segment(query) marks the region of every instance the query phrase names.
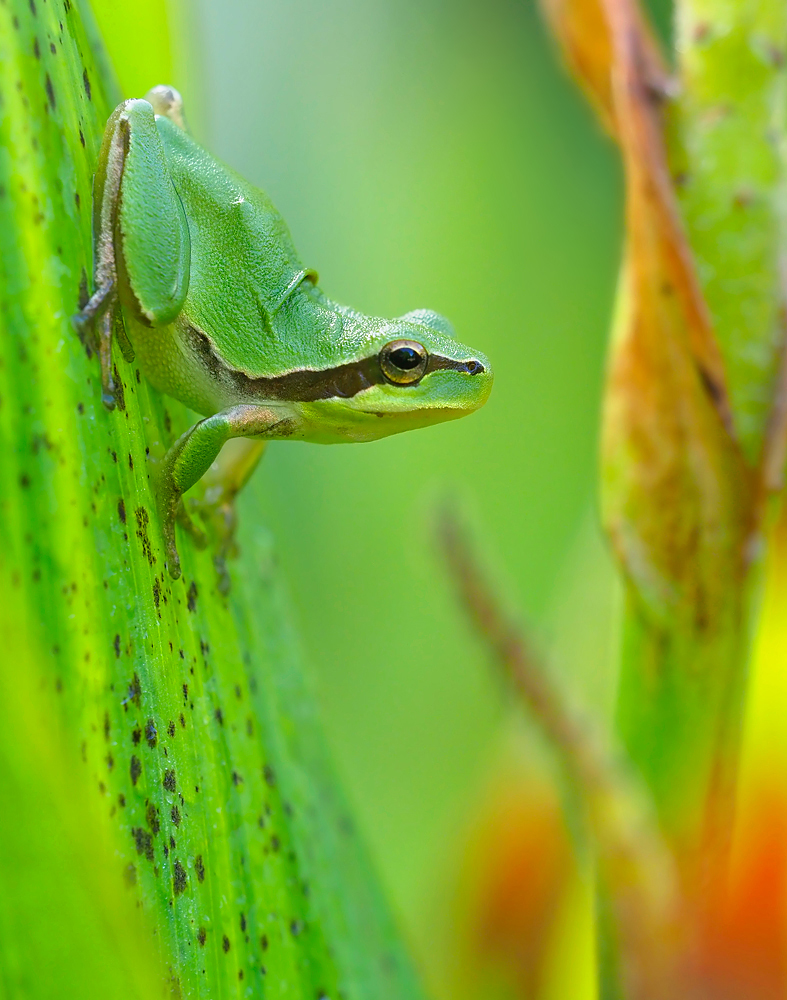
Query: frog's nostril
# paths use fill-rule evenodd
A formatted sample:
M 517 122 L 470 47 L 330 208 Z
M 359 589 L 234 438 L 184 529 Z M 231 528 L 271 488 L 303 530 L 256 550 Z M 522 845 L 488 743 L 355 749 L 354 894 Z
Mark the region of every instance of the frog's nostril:
M 485 370 L 483 365 L 479 361 L 475 360 L 471 360 L 466 363 L 466 370 L 469 374 L 474 375 L 483 373 Z

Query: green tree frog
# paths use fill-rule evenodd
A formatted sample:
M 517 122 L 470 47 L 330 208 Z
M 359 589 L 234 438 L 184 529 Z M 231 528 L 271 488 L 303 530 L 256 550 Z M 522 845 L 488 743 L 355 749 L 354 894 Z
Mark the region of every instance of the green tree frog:
M 113 333 L 127 362 L 135 358 L 151 384 L 204 416 L 174 443 L 162 462 L 156 492 L 169 572 L 174 579 L 181 574 L 175 531 L 176 518 L 189 527 L 181 497 L 208 472 L 229 438 L 252 438 L 254 449 L 241 454 L 227 471 L 222 496 L 232 499 L 250 472 L 267 440 L 286 439 L 328 443 L 366 441 L 470 413 L 487 401 L 493 376 L 486 357 L 455 342 L 449 322 L 430 310 L 416 310 L 394 320 L 369 317 L 329 300 L 318 287 L 317 273 L 302 265 L 284 222 L 267 197 L 200 147 L 186 130 L 180 94 L 170 87 L 157 86 L 144 97 L 120 103 L 108 121 L 99 157 L 93 192 L 94 293 L 74 321 L 82 335 L 92 338 L 100 359 L 104 404 L 111 409 L 115 398 L 111 353 Z

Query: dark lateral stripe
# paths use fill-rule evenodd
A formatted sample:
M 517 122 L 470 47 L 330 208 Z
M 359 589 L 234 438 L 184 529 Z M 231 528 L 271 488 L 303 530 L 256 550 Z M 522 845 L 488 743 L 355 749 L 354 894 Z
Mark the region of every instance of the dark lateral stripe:
M 297 402 L 309 402 L 331 398 L 351 398 L 367 388 L 386 382 L 377 355 L 324 370 L 301 369 L 279 376 L 253 378 L 240 371 L 227 368 L 216 356 L 209 338 L 204 332 L 189 326 L 190 344 L 218 381 L 229 381 L 240 396 L 263 400 Z M 438 370 L 455 370 L 470 373 L 482 373 L 483 367 L 476 361 L 460 362 L 438 355 L 429 355 L 426 373 Z
M 470 359 L 466 361 L 458 361 L 435 354 L 430 354 L 427 364 L 426 374 L 439 370 L 451 370 L 458 371 L 469 374 L 482 374 L 485 370 L 482 364 L 475 359 Z

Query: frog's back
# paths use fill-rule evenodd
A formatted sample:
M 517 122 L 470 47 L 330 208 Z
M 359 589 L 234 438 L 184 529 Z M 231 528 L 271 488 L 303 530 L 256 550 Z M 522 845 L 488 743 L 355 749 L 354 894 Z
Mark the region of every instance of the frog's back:
M 244 371 L 254 367 L 256 375 L 285 370 L 288 364 L 286 339 L 276 337 L 271 324 L 278 304 L 303 269 L 284 220 L 266 196 L 213 157 L 167 117 L 156 118 L 175 187 L 184 205 L 191 241 L 190 286 L 185 308 L 190 321 L 213 340 L 228 363 Z

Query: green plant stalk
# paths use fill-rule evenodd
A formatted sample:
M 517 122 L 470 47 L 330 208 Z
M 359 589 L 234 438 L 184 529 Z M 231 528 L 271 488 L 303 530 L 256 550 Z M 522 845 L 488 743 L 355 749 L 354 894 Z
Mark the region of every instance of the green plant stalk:
M 751 581 L 737 581 L 741 593 L 731 594 L 730 620 L 723 629 L 707 636 L 681 634 L 644 616 L 634 594 L 627 594 L 624 616 L 621 670 L 617 710 L 617 727 L 627 751 L 654 796 L 662 826 L 676 854 L 689 894 L 701 892 L 706 879 L 723 875 L 732 833 L 742 711 L 745 696 L 750 626 L 746 599 L 752 587 Z
M 183 578 L 174 584 L 167 575 L 150 485 L 156 461 L 193 418 L 181 405 L 152 391 L 136 367 L 115 358 L 122 394 L 116 412 L 103 410 L 97 357 L 88 356 L 69 323 L 92 272 L 91 181 L 104 124 L 117 98 L 94 32 L 87 33 L 75 0 L 1 0 L 0 16 L 0 589 L 11 612 L 2 619 L 14 637 L 0 657 L 0 690 L 15 690 L 16 673 L 34 661 L 37 724 L 26 740 L 60 739 L 76 775 L 58 799 L 49 795 L 58 775 L 46 774 L 35 799 L 44 815 L 70 811 L 63 838 L 80 829 L 86 843 L 108 844 L 115 894 L 135 896 L 150 930 L 141 936 L 150 970 L 161 960 L 163 991 L 197 997 L 420 998 L 420 989 L 334 778 L 301 674 L 267 538 L 250 509 L 241 509 L 241 559 L 231 567 L 232 592 L 223 597 L 209 551 L 198 552 L 182 537 Z M 8 996 L 51 996 L 14 908 L 18 895 L 1 895 L 0 926 L 20 930 L 3 936 L 0 982 Z M 0 760 L 15 763 L 28 754 L 45 768 L 59 744 L 32 749 L 14 728 L 0 727 Z M 31 869 L 42 897 L 48 874 L 69 851 L 43 837 L 41 863 Z M 66 898 L 51 901 L 65 913 L 73 912 L 81 881 L 56 883 Z M 81 983 L 83 997 L 121 994 L 98 979 Z M 97 921 L 115 898 L 112 888 L 90 896 Z M 0 885 L 14 879 L 9 856 L 0 856 Z M 72 940 L 76 962 L 79 928 L 65 925 L 60 946 Z M 27 805 L 19 817 L 33 822 Z
M 750 465 L 756 466 L 761 460 L 772 415 L 786 333 L 784 269 L 787 198 L 786 146 L 787 138 L 787 12 L 780 1 L 676 0 L 675 21 L 678 96 L 668 108 L 668 148 L 675 187 L 702 288 L 711 316 L 714 332 L 724 359 L 736 432 Z
M 785 50 L 787 46 L 787 15 L 781 3 L 731 3 L 714 0 L 679 0 L 676 7 L 677 97 L 667 107 L 667 139 L 671 173 L 716 340 L 723 358 L 735 434 L 753 479 L 767 479 L 767 463 L 780 452 L 778 398 L 785 330 L 783 263 L 785 248 Z M 649 614 L 635 588 L 629 587 L 624 623 L 618 725 L 629 752 L 655 794 L 663 822 L 679 854 L 682 867 L 701 879 L 724 866 L 734 814 L 734 798 L 751 637 L 758 611 L 761 568 L 763 497 L 755 491 L 750 512 L 739 523 L 729 522 L 718 549 L 728 553 L 714 572 L 721 583 L 710 592 L 683 593 L 681 599 L 690 613 Z

